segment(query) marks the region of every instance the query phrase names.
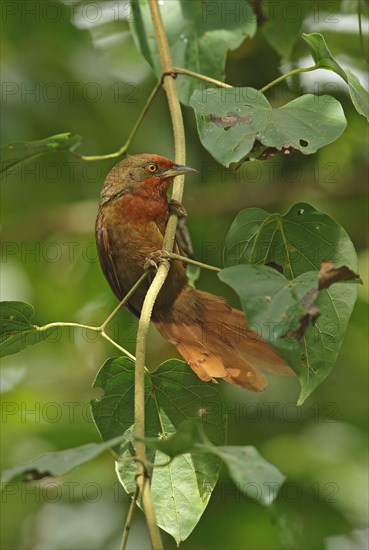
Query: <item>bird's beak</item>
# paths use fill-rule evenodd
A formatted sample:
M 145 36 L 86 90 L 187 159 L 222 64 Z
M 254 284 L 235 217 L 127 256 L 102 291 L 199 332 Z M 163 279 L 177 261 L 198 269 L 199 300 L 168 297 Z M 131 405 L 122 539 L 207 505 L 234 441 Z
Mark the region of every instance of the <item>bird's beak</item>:
M 183 175 L 191 173 L 195 173 L 199 171 L 195 169 L 184 165 L 175 164 L 170 168 L 161 173 L 161 176 L 165 178 L 174 177 L 179 175 Z

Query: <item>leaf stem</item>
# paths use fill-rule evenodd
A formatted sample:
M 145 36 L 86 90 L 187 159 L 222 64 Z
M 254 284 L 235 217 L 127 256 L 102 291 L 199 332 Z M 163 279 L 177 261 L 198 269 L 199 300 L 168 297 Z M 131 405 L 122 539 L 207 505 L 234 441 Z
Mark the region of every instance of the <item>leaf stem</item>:
M 36 329 L 41 332 L 45 331 L 51 328 L 62 327 L 69 327 L 80 328 L 100 333 L 103 338 L 105 339 L 118 349 L 125 355 L 135 361 L 136 357 L 127 350 L 121 346 L 106 333 L 105 329 L 110 322 L 120 309 L 128 300 L 149 274 L 146 271 L 137 281 L 113 311 L 100 326 L 95 326 L 72 322 L 55 322 L 49 323 L 40 327 L 35 325 Z M 143 371 L 148 372 L 145 366 Z
M 222 270 L 220 268 L 206 264 L 190 258 L 171 252 L 163 251 L 163 252 L 167 257 L 169 259 L 182 261 L 188 264 L 191 264 L 199 267 L 218 272 Z
M 98 327 L 79 323 L 71 322 L 52 322 L 45 325 L 39 326 L 36 325 L 38 331 L 42 332 L 47 330 L 51 328 L 60 327 L 72 327 L 81 328 L 97 332 L 101 332 L 101 327 L 97 326 Z
M 313 66 L 305 68 L 298 68 L 291 71 L 282 75 L 265 86 L 259 90 L 262 94 L 263 93 L 270 88 L 275 85 L 279 83 L 289 77 L 300 73 L 313 71 L 319 68 L 317 64 Z
M 102 337 L 112 344 L 115 347 L 125 355 L 135 361 L 136 357 L 127 350 L 121 346 L 106 333 L 103 325 L 95 327 L 95 326 L 78 323 L 72 322 L 53 322 L 42 326 L 35 326 L 38 331 L 42 332 L 47 330 L 51 328 L 63 327 L 67 327 L 80 328 L 100 333 Z M 115 314 L 118 308 L 112 312 Z M 121 302 L 119 306 L 123 305 Z
M 136 360 L 135 356 L 133 355 L 127 350 L 121 346 L 114 340 L 107 335 L 103 330 L 101 333 L 104 339 L 105 339 L 109 342 L 120 351 L 125 355 L 130 358 L 134 361 Z
M 179 68 L 173 68 L 172 72 L 164 72 L 162 76 L 168 76 L 185 75 L 193 77 L 207 82 L 223 88 L 233 88 L 233 86 L 224 82 L 217 80 L 202 74 L 187 69 Z
M 121 544 L 121 550 L 125 550 L 126 548 L 127 543 L 130 530 L 132 523 L 133 518 L 136 507 L 136 503 L 139 495 L 139 488 L 137 485 L 136 488 L 135 492 L 132 497 L 130 505 L 128 512 L 124 529 Z
M 162 85 L 162 81 L 161 80 L 157 82 L 148 99 L 132 130 L 123 146 L 117 151 L 113 153 L 102 155 L 94 155 L 92 156 L 80 155 L 74 152 L 73 154 L 77 156 L 83 160 L 89 161 L 110 159 L 118 157 L 125 153 L 129 147 L 134 137 L 147 113 L 153 101 L 156 96 Z
M 166 434 L 164 426 L 162 417 L 160 412 L 160 408 L 158 403 L 156 395 L 155 387 L 156 386 L 152 385 L 151 390 L 151 395 L 153 396 L 156 409 L 158 416 L 161 432 L 163 438 L 166 438 Z
M 128 300 L 141 284 L 146 278 L 148 276 L 148 272 L 145 272 L 138 280 L 117 306 L 113 311 L 107 318 L 100 327 L 103 331 L 106 327 L 118 312 L 121 308 Z

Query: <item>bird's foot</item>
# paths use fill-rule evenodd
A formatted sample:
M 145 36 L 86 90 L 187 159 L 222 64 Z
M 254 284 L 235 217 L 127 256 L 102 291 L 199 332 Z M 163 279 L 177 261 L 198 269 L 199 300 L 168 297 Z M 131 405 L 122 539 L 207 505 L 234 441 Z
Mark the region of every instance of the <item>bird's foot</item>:
M 167 251 L 163 250 L 158 250 L 151 253 L 146 257 L 144 265 L 144 269 L 145 271 L 152 270 L 157 270 L 160 264 L 163 260 L 167 260 L 169 259 L 169 255 Z
M 171 199 L 168 203 L 169 210 L 170 214 L 176 214 L 179 219 L 187 217 L 187 212 L 183 205 L 178 201 L 174 199 Z

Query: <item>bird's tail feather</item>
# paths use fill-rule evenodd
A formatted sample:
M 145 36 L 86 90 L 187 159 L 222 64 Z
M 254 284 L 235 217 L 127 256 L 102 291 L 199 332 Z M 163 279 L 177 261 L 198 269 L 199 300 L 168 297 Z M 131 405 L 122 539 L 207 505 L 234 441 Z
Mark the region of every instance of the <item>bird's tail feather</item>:
M 281 357 L 277 354 L 269 344 L 248 327 L 244 315 L 241 311 L 232 308 L 219 298 L 211 294 L 195 290 L 187 286 L 181 293 L 174 304 L 169 316 L 156 320 L 155 324 L 162 336 L 176 346 L 179 352 L 201 380 L 217 382 L 219 378 L 237 386 L 253 391 L 259 391 L 265 388 L 268 380 L 258 368 L 264 369 L 276 374 L 290 375 L 294 373 Z

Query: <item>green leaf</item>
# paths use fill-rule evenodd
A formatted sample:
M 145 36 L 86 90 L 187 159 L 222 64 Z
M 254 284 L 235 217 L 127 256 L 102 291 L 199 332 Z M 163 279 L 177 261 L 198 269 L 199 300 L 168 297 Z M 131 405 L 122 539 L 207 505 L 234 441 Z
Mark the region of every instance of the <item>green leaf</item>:
M 232 224 L 226 239 L 224 255 L 224 262 L 227 267 L 242 264 L 270 265 L 289 279 L 294 279 L 313 270 L 319 271 L 322 260 L 329 260 L 337 266 L 347 265 L 351 271 L 357 272 L 357 256 L 353 245 L 346 232 L 334 219 L 304 203 L 294 204 L 286 214 L 270 214 L 264 210 L 253 208 L 240 212 Z M 333 286 L 320 291 L 315 303 L 320 312 L 320 316 L 306 332 L 298 350 L 290 350 L 288 355 L 283 354 L 287 361 L 299 374 L 301 389 L 299 404 L 328 376 L 336 360 L 356 298 L 356 285 L 337 283 Z M 265 326 L 251 326 L 273 344 L 273 323 Z M 244 284 L 248 286 L 248 279 Z
M 164 5 L 161 12 L 173 60 L 175 67 L 187 69 L 223 81 L 225 77 L 225 65 L 228 50 L 236 50 L 247 37 L 252 37 L 256 31 L 256 18 L 250 5 L 243 0 L 228 0 L 226 4 L 221 0 L 215 0 L 211 2 L 189 2 L 185 0 L 172 0 Z M 159 79 L 162 71 L 155 36 L 153 30 L 148 2 L 141 0 L 135 3 L 135 16 L 131 28 L 137 45 L 149 63 L 153 67 Z M 181 102 L 187 105 L 194 89 L 204 88 L 204 82 L 192 77 L 178 75 L 177 80 L 177 86 Z
M 298 348 L 301 333 L 303 334 L 311 323 L 318 315 L 317 309 L 314 305 L 314 300 L 318 292 L 318 271 L 306 272 L 291 280 L 288 279 L 271 267 L 256 265 L 239 265 L 227 268 L 219 273 L 219 278 L 234 289 L 237 293 L 241 301 L 242 307 L 252 328 L 258 332 L 263 338 L 273 344 L 276 350 L 280 352 Z
M 216 445 L 224 444 L 226 427 L 226 411 L 217 386 L 213 384 L 203 384 L 184 362 L 179 360 L 168 360 L 156 372 L 146 377 L 145 392 L 145 420 L 147 437 L 156 438 L 166 438 L 174 434 L 181 423 L 186 420 L 200 420 L 207 438 Z M 217 480 L 220 466 L 220 459 L 213 455 L 184 454 L 176 458 L 167 466 L 153 469 L 151 486 L 154 500 L 157 520 L 160 527 L 173 536 L 178 543 L 187 538 L 194 528 L 206 507 Z M 94 420 L 104 440 L 133 429 L 134 417 L 134 363 L 126 358 L 120 357 L 106 361 L 97 376 L 94 385 L 103 388 L 104 394 L 101 400 L 91 403 Z M 127 445 L 117 466 L 118 477 L 129 494 L 135 490 L 135 463 L 130 459 L 135 455 L 132 443 Z M 167 463 L 165 454 L 153 449 L 148 455 L 148 460 L 155 465 Z
M 46 330 L 41 330 L 38 326 L 31 323 L 34 312 L 33 306 L 27 303 L 16 301 L 5 301 L 0 303 L 0 357 L 17 353 L 30 345 L 34 345 L 47 338 L 57 329 L 53 327 Z
M 366 89 L 362 85 L 356 75 L 352 73 L 349 68 L 344 69 L 346 75 L 350 93 L 351 99 L 358 113 L 366 117 L 367 120 L 369 120 L 369 95 Z
M 72 135 L 69 133 L 64 133 L 47 138 L 43 140 L 28 142 L 22 142 L 9 144 L 5 145 L 0 148 L 1 157 L 0 164 L 0 173 L 6 172 L 7 170 L 31 159 L 46 153 L 60 151 L 74 151 L 81 143 L 81 137 L 78 135 Z
M 281 355 L 288 357 L 285 352 L 298 349 L 301 345 L 301 340 L 307 330 L 320 315 L 320 311 L 316 305 L 316 301 L 319 291 L 328 287 L 332 284 L 341 281 L 353 280 L 360 282 L 359 276 L 344 266 L 337 269 L 331 263 L 324 262 L 319 272 L 315 271 L 306 272 L 291 280 L 286 278 L 275 269 L 264 265 L 238 265 L 227 268 L 219 273 L 219 278 L 234 289 L 240 298 L 242 306 L 250 325 L 266 340 L 270 342 Z M 323 269 L 329 263 L 330 269 Z
M 221 458 L 226 465 L 232 479 L 236 484 L 239 490 L 254 500 L 264 505 L 270 505 L 276 496 L 279 489 L 285 478 L 278 469 L 261 457 L 254 447 L 223 446 L 217 447 L 213 445 L 208 441 L 199 424 L 191 421 L 186 421 L 179 425 L 177 432 L 166 440 L 145 438 L 144 441 L 147 447 L 159 450 L 172 458 L 187 452 L 198 453 L 212 453 Z
M 278 2 L 269 2 L 261 3 L 262 11 L 263 15 L 266 20 L 261 28 L 262 32 L 269 43 L 283 59 L 287 60 L 291 58 L 292 49 L 298 37 L 305 16 L 310 7 L 309 2 L 301 2 L 297 4 L 293 3 L 289 0 L 278 0 Z
M 279 151 L 286 152 L 299 151 L 305 154 L 311 154 L 338 138 L 344 130 L 347 123 L 340 103 L 330 96 L 317 96 L 306 94 L 274 110 L 264 95 L 254 88 L 236 88 L 234 89 L 209 89 L 205 91 L 194 91 L 190 103 L 195 112 L 200 139 L 203 145 L 219 163 L 227 167 L 233 163 L 238 163 L 251 158 L 265 159 Z
M 92 416 L 103 439 L 108 440 L 122 434 L 131 427 L 134 422 L 134 362 L 130 359 L 126 357 L 109 358 L 103 365 L 99 371 L 93 384 L 94 388 L 98 387 L 104 389 L 104 395 L 98 400 L 91 401 Z M 119 446 L 115 450 L 119 452 Z
M 104 69 L 110 73 L 115 79 L 112 89 L 114 94 L 114 102 L 135 103 L 139 100 L 140 83 L 150 74 L 150 68 L 136 48 L 129 26 L 128 21 L 136 17 L 136 0 L 131 3 L 127 0 L 107 3 L 101 2 L 95 5 L 98 12 L 98 17 L 90 16 L 89 3 L 84 0 L 73 0 L 73 8 L 70 12 L 72 24 L 79 29 L 90 34 L 92 44 L 95 48 L 104 65 Z M 61 0 L 70 10 L 71 0 Z
M 217 447 L 218 455 L 225 463 L 232 479 L 240 490 L 250 498 L 266 506 L 270 505 L 276 497 L 279 489 L 285 478 L 278 468 L 264 459 L 253 446 L 248 446 L 242 447 L 234 446 Z
M 304 34 L 303 32 L 302 37 L 309 46 L 312 56 L 316 63 L 317 67 L 333 71 L 346 81 L 348 85 L 351 99 L 358 113 L 364 116 L 369 120 L 369 93 L 361 84 L 357 76 L 352 73 L 350 69 L 341 67 L 334 59 L 322 35 L 318 33 Z
M 321 34 L 317 33 L 313 33 L 307 34 L 303 33 L 302 37 L 309 46 L 312 56 L 315 62 L 318 67 L 334 71 L 346 81 L 347 79 L 344 71 L 333 58 L 329 50 L 324 38 Z
M 1 481 L 5 483 L 21 481 L 32 481 L 41 479 L 45 477 L 53 477 L 65 475 L 77 467 L 93 459 L 106 450 L 111 448 L 121 442 L 124 437 L 122 435 L 106 442 L 88 444 L 78 447 L 61 451 L 46 453 L 28 462 L 13 467 L 3 471 L 1 477 Z

